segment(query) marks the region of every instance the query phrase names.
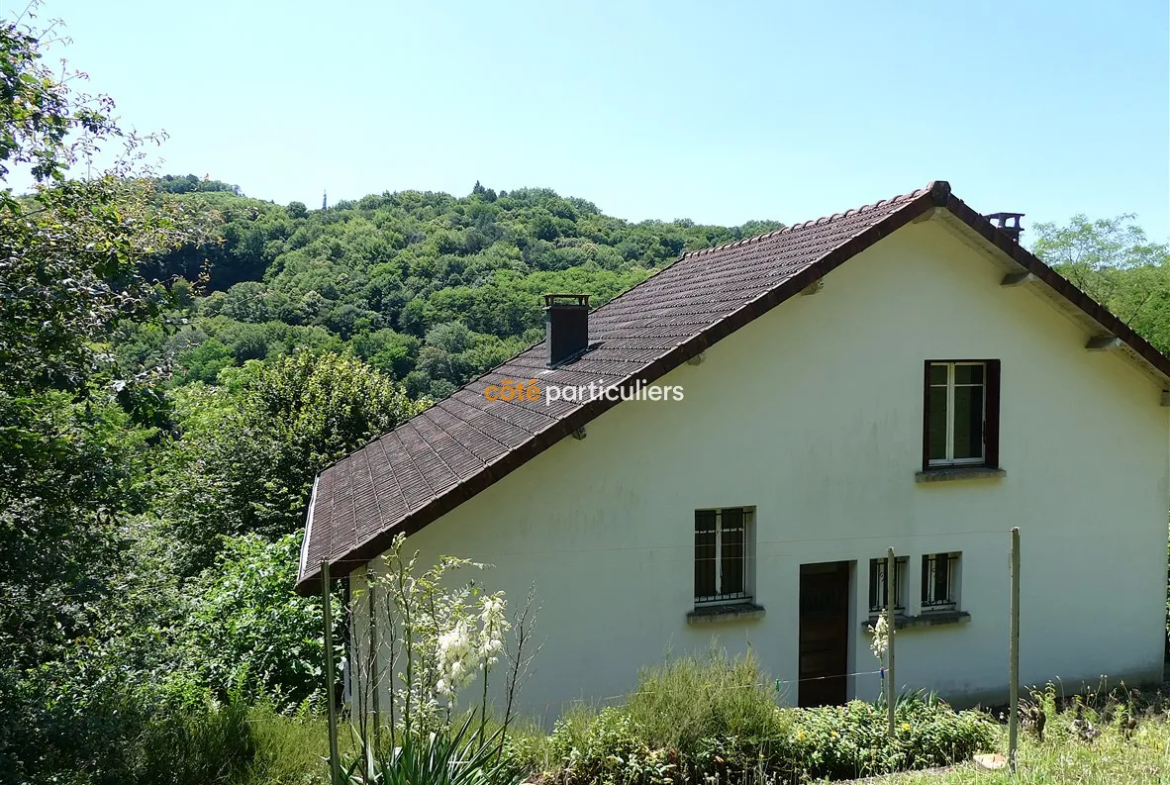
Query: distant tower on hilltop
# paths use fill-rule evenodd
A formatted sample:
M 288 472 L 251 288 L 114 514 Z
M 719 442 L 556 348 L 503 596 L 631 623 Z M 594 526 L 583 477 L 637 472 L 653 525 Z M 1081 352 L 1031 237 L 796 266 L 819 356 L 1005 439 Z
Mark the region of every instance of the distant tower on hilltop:
M 327 210 L 327 190 L 323 190 L 322 210 Z

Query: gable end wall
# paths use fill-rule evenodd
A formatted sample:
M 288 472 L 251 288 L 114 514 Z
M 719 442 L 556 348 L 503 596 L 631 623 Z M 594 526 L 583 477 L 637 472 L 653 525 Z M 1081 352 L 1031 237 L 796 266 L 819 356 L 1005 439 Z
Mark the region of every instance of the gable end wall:
M 1104 674 L 1133 683 L 1161 678 L 1169 465 L 1167 412 L 1151 379 L 1118 355 L 1084 350 L 1088 334 L 1033 289 L 1000 287 L 1003 268 L 934 219 L 905 227 L 829 274 L 820 294 L 793 299 L 710 348 L 702 365 L 678 367 L 657 383 L 685 387 L 684 402 L 624 402 L 589 425 L 585 440 L 565 440 L 410 538 L 426 560 L 445 552 L 497 565 L 484 581 L 519 604 L 534 581 L 541 608 L 537 629 L 542 648 L 520 702 L 522 712 L 553 720 L 567 701 L 615 697 L 633 688 L 639 667 L 660 662 L 668 651 L 706 650 L 714 635 L 730 651 L 752 649 L 775 679 L 797 679 L 799 567 L 803 562 L 854 561 L 850 671 L 876 670 L 861 624 L 867 601 L 868 560 L 891 546 L 910 557 L 910 606 L 916 611 L 921 554 L 961 550 L 961 607 L 972 615 L 967 625 L 909 630 L 898 637 L 898 681 L 909 688 L 931 688 L 960 703 L 997 699 L 1006 693 L 1009 529 L 1018 524 L 1022 533 L 1021 678 L 1028 684 L 1061 678 L 1068 689 Z M 985 358 L 1002 360 L 1002 479 L 924 484 L 914 482 L 921 464 L 923 360 Z M 703 627 L 688 626 L 684 617 L 693 606 L 693 511 L 701 507 L 755 506 L 755 599 L 766 608 L 765 618 Z M 877 675 L 852 677 L 849 694 L 872 700 L 880 689 Z M 795 683 L 783 695 L 794 703 Z

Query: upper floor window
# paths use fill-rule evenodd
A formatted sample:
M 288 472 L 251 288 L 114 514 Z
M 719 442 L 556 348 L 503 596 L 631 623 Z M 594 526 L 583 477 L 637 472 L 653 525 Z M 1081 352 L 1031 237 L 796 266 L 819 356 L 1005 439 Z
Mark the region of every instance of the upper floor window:
M 695 604 L 700 604 L 750 600 L 749 552 L 753 513 L 752 508 L 721 508 L 695 511 Z
M 999 468 L 999 409 L 1000 363 L 996 360 L 980 361 L 927 361 L 926 366 L 924 413 L 924 468 L 966 465 Z

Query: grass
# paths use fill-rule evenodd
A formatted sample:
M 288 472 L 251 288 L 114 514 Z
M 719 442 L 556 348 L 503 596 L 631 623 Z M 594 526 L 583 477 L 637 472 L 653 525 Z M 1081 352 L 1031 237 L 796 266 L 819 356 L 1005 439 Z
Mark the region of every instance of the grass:
M 1159 718 L 1147 718 L 1129 735 L 1114 726 L 1100 728 L 1100 735 L 1088 742 L 1069 732 L 1048 733 L 1043 741 L 1022 733 L 1017 776 L 1013 777 L 1007 770 L 987 771 L 969 762 L 938 773 L 919 772 L 890 775 L 864 780 L 869 785 L 1019 785 L 1170 785 L 1170 719 L 1164 714 Z M 997 730 L 997 751 L 1005 756 L 1007 751 L 1007 733 L 1004 727 Z

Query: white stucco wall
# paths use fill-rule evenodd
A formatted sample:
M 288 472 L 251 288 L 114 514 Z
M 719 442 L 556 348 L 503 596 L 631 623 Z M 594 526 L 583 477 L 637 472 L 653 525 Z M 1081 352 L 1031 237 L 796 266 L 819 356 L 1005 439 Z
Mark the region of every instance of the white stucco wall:
M 708 350 L 701 366 L 682 366 L 658 382 L 685 386 L 684 402 L 625 402 L 589 425 L 587 439 L 563 441 L 410 539 L 428 560 L 444 552 L 496 564 L 485 581 L 519 603 L 533 581 L 542 606 L 537 633 L 543 647 L 520 700 L 522 712 L 552 721 L 567 700 L 617 697 L 635 685 L 638 667 L 662 661 L 665 651 L 706 650 L 713 636 L 732 652 L 751 647 L 776 679 L 797 678 L 799 573 L 801 563 L 854 560 L 851 671 L 872 671 L 875 664 L 860 626 L 867 606 L 868 560 L 891 546 L 910 557 L 910 611 L 917 612 L 921 554 L 961 550 L 961 608 L 972 615 L 967 625 L 907 630 L 897 636 L 899 684 L 934 689 L 957 702 L 998 699 L 1006 692 L 1009 529 L 1018 524 L 1022 534 L 1021 677 L 1026 682 L 1161 678 L 1168 483 L 1168 409 L 1159 406 L 1159 386 L 1119 356 L 1083 349 L 1089 334 L 1029 287 L 1001 288 L 1002 269 L 937 220 L 905 227 L 827 276 L 822 293 L 791 300 Z M 1002 479 L 918 485 L 914 474 L 921 464 L 923 360 L 996 357 L 1002 361 Z M 755 599 L 767 609 L 764 619 L 694 627 L 684 619 L 693 606 L 693 511 L 702 507 L 755 506 Z M 878 691 L 878 676 L 860 676 L 850 686 L 851 694 L 871 700 Z

